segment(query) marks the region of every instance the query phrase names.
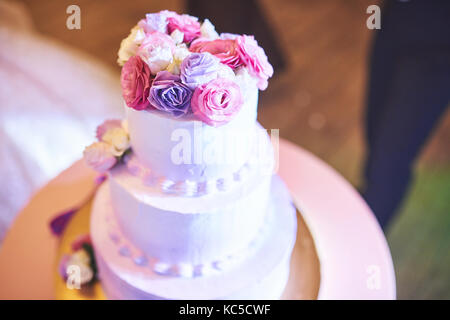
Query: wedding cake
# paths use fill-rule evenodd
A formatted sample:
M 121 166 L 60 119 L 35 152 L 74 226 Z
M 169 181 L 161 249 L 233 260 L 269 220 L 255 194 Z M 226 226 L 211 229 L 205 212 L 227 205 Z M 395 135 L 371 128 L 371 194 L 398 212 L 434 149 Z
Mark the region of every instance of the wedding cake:
M 296 214 L 288 192 L 276 174 L 276 162 L 270 136 L 257 122 L 258 90 L 264 90 L 273 71 L 262 48 L 257 43 L 253 36 L 217 33 L 209 19 L 201 22 L 194 17 L 169 11 L 147 14 L 122 42 L 118 55 L 118 63 L 122 66 L 121 79 L 126 117 L 122 120 L 107 120 L 97 128 L 97 141 L 85 149 L 84 158 L 90 166 L 107 177 L 96 193 L 91 214 L 91 237 L 101 284 L 107 297 L 111 299 L 279 299 L 288 280 L 290 258 L 296 236 Z

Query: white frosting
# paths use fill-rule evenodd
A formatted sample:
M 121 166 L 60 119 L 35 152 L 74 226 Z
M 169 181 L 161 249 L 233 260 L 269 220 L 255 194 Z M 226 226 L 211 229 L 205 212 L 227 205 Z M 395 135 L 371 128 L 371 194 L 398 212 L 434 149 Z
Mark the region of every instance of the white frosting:
M 127 166 L 121 166 L 110 173 L 110 189 L 114 211 L 121 229 L 127 238 L 145 254 L 167 264 L 187 263 L 193 265 L 208 264 L 233 254 L 245 247 L 253 240 L 263 223 L 268 201 L 271 176 L 271 172 L 264 171 L 254 162 L 245 180 L 235 182 L 230 188 L 224 187 L 221 192 L 215 192 L 196 197 L 186 196 L 175 196 L 165 192 L 157 186 L 146 185 L 140 176 L 135 176 L 129 173 Z M 266 157 L 272 159 L 273 154 L 268 137 L 266 133 Z
M 238 264 L 231 268 L 225 269 L 215 266 L 216 272 L 203 276 L 189 278 L 160 275 L 154 270 L 159 260 L 151 259 L 136 259 L 133 255 L 137 249 L 133 247 L 123 247 L 120 239 L 111 238 L 106 221 L 112 207 L 108 184 L 104 184 L 99 190 L 94 201 L 91 219 L 91 226 L 92 236 L 101 283 L 106 294 L 111 299 L 276 299 L 280 297 L 283 291 L 289 275 L 289 261 L 296 237 L 296 219 L 295 210 L 290 201 L 289 195 L 279 178 L 275 178 L 272 184 L 269 210 L 269 214 L 264 222 L 265 226 L 257 237 L 263 238 L 253 247 L 249 246 Z
M 126 108 L 131 144 L 133 151 L 137 156 L 140 162 L 153 171 L 157 175 L 176 181 L 200 181 L 217 177 L 235 172 L 247 162 L 253 146 L 257 111 L 258 90 L 254 84 L 245 77 L 239 76 L 236 77 L 245 98 L 243 106 L 235 118 L 228 123 L 218 127 L 213 127 L 195 119 L 191 116 L 176 119 L 158 111 L 138 111 L 131 108 Z

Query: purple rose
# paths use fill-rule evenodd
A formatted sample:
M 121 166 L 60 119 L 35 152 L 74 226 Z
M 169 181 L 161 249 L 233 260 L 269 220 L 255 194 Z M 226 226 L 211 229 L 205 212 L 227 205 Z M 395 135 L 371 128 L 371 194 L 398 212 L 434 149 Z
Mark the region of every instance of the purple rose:
M 193 90 L 197 87 L 212 80 L 217 78 L 217 73 L 219 66 L 220 61 L 218 59 L 208 52 L 204 52 L 200 53 L 193 53 L 186 57 L 181 64 L 180 69 L 180 77 L 183 83 Z
M 192 94 L 192 90 L 180 81 L 180 77 L 167 71 L 159 71 L 157 74 L 153 82 L 148 99 L 151 105 L 158 110 L 171 113 L 173 116 L 178 117 L 185 115 L 189 112 L 190 102 Z

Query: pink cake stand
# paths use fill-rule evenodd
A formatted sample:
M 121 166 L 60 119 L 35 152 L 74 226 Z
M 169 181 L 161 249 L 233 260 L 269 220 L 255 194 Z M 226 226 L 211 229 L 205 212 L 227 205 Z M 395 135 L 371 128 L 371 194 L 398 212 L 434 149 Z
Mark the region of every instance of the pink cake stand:
M 395 299 L 395 279 L 393 265 L 389 249 L 383 233 L 370 209 L 350 184 L 331 168 L 316 157 L 291 143 L 280 140 L 279 173 L 289 188 L 295 203 L 302 215 L 301 224 L 306 221 L 306 227 L 300 229 L 299 239 L 312 238 L 313 246 L 318 258 L 317 271 L 320 275 L 317 299 Z M 55 299 L 54 279 L 56 258 L 60 241 L 49 232 L 48 223 L 55 213 L 74 206 L 90 196 L 94 187 L 93 179 L 95 174 L 85 166 L 82 161 L 78 161 L 34 195 L 28 204 L 18 216 L 0 248 L 0 299 Z M 302 269 L 297 262 L 302 255 L 294 252 L 294 258 L 291 265 L 292 273 L 285 298 L 293 298 L 306 296 L 300 292 L 295 292 L 298 279 L 305 281 Z M 298 239 L 295 250 L 302 250 L 302 245 Z

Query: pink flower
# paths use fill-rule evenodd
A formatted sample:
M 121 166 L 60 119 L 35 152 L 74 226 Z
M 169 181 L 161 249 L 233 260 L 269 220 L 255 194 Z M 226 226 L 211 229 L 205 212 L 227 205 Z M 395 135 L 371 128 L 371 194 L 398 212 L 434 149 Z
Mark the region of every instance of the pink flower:
M 146 36 L 137 52 L 142 59 L 150 68 L 151 74 L 155 75 L 157 73 L 166 69 L 168 65 L 172 62 L 173 58 L 173 54 L 176 48 L 174 40 L 168 35 L 157 31 L 146 35 Z
M 118 119 L 113 119 L 115 120 L 105 120 L 102 124 L 97 127 L 96 132 L 96 138 L 100 141 L 101 141 L 104 135 L 108 130 L 116 128 L 122 128 L 122 121 Z
M 104 142 L 96 142 L 85 148 L 84 153 L 83 151 L 83 156 L 88 166 L 89 166 L 95 170 L 100 173 L 104 173 L 110 169 L 115 165 L 117 161 L 116 157 L 112 154 L 112 147 L 108 144 Z
M 143 62 L 139 56 L 133 56 L 123 66 L 121 74 L 121 84 L 123 97 L 128 107 L 138 110 L 142 110 L 147 108 L 149 104 L 147 99 L 151 85 L 151 73 L 147 64 Z
M 201 35 L 201 24 L 196 20 L 198 19 L 187 14 L 179 15 L 175 13 L 171 13 L 167 19 L 168 23 L 168 30 L 169 34 L 173 32 L 176 29 L 184 33 L 184 42 L 189 43 L 193 40 Z
M 203 39 L 199 39 L 194 41 L 190 47 L 190 51 L 195 52 L 208 52 L 219 58 L 222 63 L 234 69 L 238 67 L 243 64 L 241 58 L 237 49 L 237 45 L 235 40 L 230 40 L 218 39 L 210 41 Z
M 273 68 L 268 61 L 267 57 L 263 49 L 259 47 L 256 40 L 251 36 L 244 35 L 236 37 L 237 50 L 243 63 L 247 66 L 250 75 L 255 76 L 258 80 L 257 86 L 261 90 L 266 90 L 268 83 L 267 79 L 273 75 Z
M 207 124 L 216 127 L 227 123 L 234 118 L 241 108 L 243 102 L 243 98 L 239 86 L 232 81 L 224 78 L 217 78 L 196 88 L 191 101 L 191 107 L 195 116 Z
M 83 249 L 83 246 L 86 245 L 92 246 L 92 242 L 89 233 L 85 234 L 82 234 L 77 237 L 71 244 L 71 248 L 73 252 Z

